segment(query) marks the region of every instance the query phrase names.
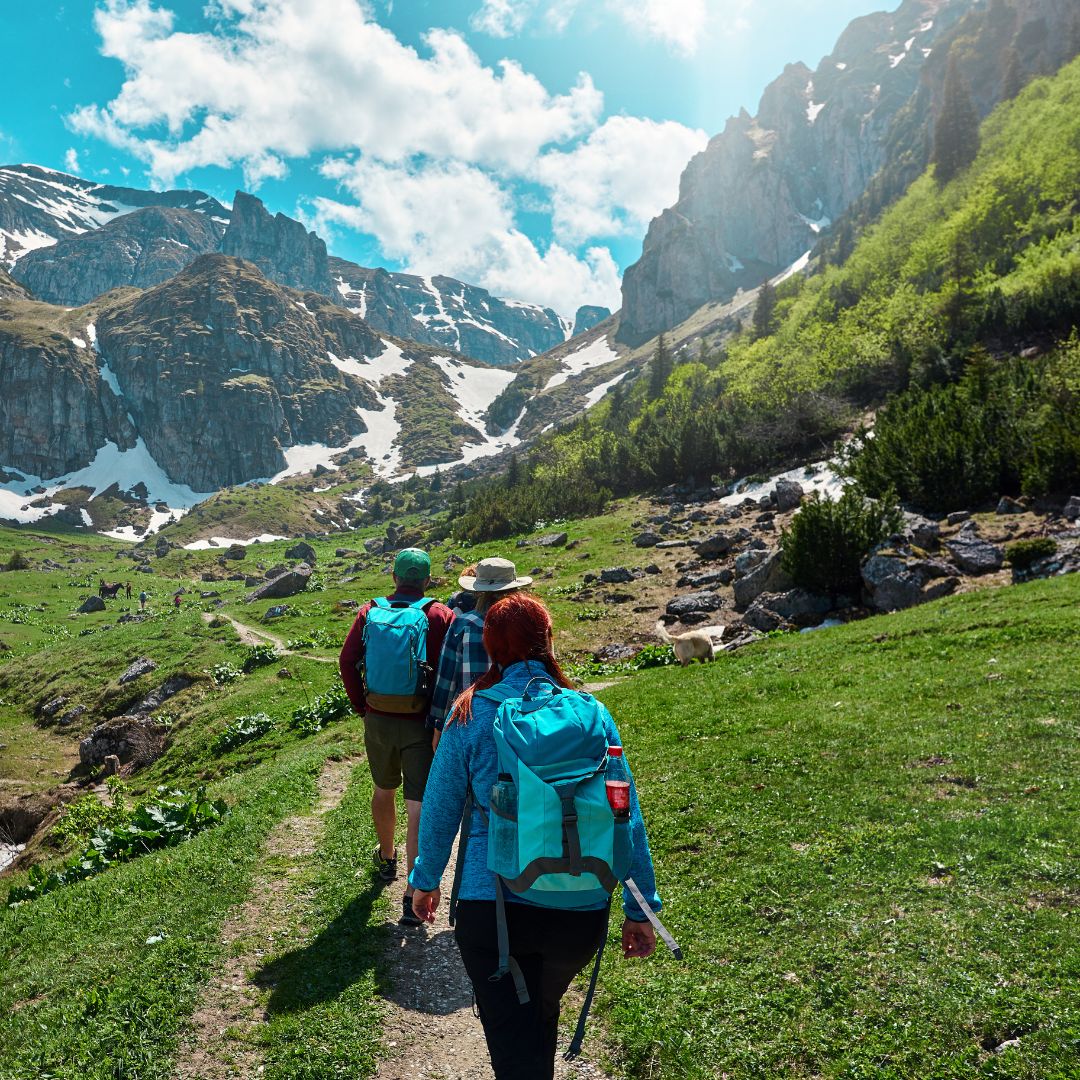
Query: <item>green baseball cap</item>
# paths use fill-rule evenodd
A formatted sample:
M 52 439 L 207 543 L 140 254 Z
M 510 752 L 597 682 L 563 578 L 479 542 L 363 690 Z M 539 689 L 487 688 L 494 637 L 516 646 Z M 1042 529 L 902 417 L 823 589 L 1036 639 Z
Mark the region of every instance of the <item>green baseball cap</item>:
M 394 561 L 393 573 L 400 580 L 422 585 L 429 579 L 431 570 L 431 562 L 428 554 L 417 548 L 408 548 L 399 552 Z

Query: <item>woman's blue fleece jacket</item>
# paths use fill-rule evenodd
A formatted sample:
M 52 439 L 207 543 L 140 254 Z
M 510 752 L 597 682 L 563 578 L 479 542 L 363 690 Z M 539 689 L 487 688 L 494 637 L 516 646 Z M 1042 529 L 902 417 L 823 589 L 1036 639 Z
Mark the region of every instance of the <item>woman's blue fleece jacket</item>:
M 475 797 L 487 814 L 490 806 L 490 796 L 498 774 L 497 754 L 492 725 L 499 705 L 477 695 L 469 722 L 452 721 L 445 726 L 429 776 L 422 805 L 418 856 L 409 879 L 413 887 L 427 892 L 439 888 L 460 824 L 470 780 Z M 473 813 L 460 890 L 461 900 L 495 900 L 496 876 L 487 869 L 487 828 L 480 814 Z M 629 874 L 655 912 L 661 909 L 647 838 L 635 787 L 631 776 L 631 832 L 633 853 Z M 500 687 L 507 686 L 523 694 L 529 681 L 538 677 L 549 679 L 545 665 L 535 661 L 522 661 L 506 667 Z M 638 922 L 647 918 L 624 886 L 623 905 L 627 917 Z M 609 745 L 621 745 L 620 735 L 608 711 L 601 705 L 605 720 Z M 503 891 L 508 901 L 527 902 L 508 890 Z M 595 903 L 582 909 L 603 908 Z

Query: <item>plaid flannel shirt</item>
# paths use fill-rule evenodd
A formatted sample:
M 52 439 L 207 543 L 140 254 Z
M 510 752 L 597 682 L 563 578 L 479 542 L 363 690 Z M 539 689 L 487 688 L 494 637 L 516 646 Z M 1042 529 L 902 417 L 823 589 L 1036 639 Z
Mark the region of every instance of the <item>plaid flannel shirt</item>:
M 482 641 L 484 615 L 471 611 L 458 614 L 447 634 L 440 656 L 434 690 L 428 716 L 428 725 L 441 730 L 458 695 L 470 686 L 488 670 L 490 662 Z

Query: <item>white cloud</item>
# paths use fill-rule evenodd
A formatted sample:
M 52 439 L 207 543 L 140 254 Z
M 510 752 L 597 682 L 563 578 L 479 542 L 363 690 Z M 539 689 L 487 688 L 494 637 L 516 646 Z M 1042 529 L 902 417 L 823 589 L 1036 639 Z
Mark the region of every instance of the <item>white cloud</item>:
M 535 0 L 484 0 L 482 7 L 475 12 L 470 19 L 470 24 L 473 29 L 486 33 L 494 37 L 503 38 L 514 36 L 522 30 L 535 4 Z
M 417 154 L 456 159 L 504 170 L 532 160 L 544 146 L 576 137 L 593 128 L 602 110 L 603 97 L 584 73 L 566 94 L 550 95 L 538 79 L 510 60 L 487 68 L 457 33 L 432 29 L 424 39 L 429 55 L 421 56 L 371 19 L 359 0 L 218 0 L 211 11 L 221 20 L 216 33 L 174 33 L 171 13 L 149 7 L 148 0 L 111 0 L 95 16 L 105 54 L 123 61 L 128 75 L 118 96 L 106 105 L 80 107 L 68 121 L 76 132 L 99 137 L 140 155 L 156 179 L 167 184 L 188 170 L 209 165 L 243 166 L 248 184 L 285 174 L 285 160 L 321 151 L 354 148 L 385 161 L 402 162 Z
M 617 116 L 610 118 L 583 142 L 570 151 L 550 151 L 537 162 L 536 177 L 551 190 L 553 230 L 560 241 L 575 244 L 597 237 L 639 234 L 652 218 L 677 200 L 679 179 L 688 160 L 707 145 L 708 137 L 704 131 L 690 129 L 676 122 L 660 122 L 634 117 Z
M 80 163 L 78 159 L 78 154 L 75 148 L 69 148 L 66 152 L 64 160 L 66 169 L 68 173 L 78 175 L 81 171 Z
M 709 15 L 707 0 L 604 0 L 603 7 L 641 36 L 658 39 L 661 43 L 677 52 L 687 55 L 696 53 L 705 33 Z M 537 0 L 485 0 L 470 21 L 474 28 L 498 37 L 509 37 L 520 32 L 537 8 Z M 584 8 L 582 0 L 546 0 L 541 6 L 543 21 L 558 34 L 565 30 L 579 8 Z M 718 21 L 731 25 L 730 0 L 722 13 L 717 11 Z M 736 0 L 741 9 L 746 0 Z
M 619 301 L 619 272 L 607 248 L 590 248 L 582 258 L 556 243 L 541 252 L 529 237 L 515 227 L 513 197 L 493 177 L 473 166 L 455 162 L 418 167 L 390 165 L 362 159 L 355 161 L 336 159 L 325 162 L 321 170 L 357 200 L 353 205 L 322 198 L 314 200 L 316 226 L 341 225 L 376 235 L 385 254 L 404 263 L 409 271 L 425 275 L 442 273 L 481 285 L 499 296 L 522 298 L 572 314 L 580 303 L 594 303 L 616 308 Z

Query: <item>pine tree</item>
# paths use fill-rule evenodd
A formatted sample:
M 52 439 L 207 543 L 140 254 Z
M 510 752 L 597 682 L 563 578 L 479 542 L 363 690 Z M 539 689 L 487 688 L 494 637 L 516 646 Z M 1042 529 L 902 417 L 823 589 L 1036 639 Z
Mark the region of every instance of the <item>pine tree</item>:
M 1009 101 L 1015 98 L 1023 88 L 1025 82 L 1023 69 L 1018 51 L 1015 47 L 1011 47 L 1006 51 L 1002 93 L 1002 100 Z
M 618 382 L 609 392 L 608 397 L 609 404 L 606 425 L 610 431 L 621 432 L 625 426 L 628 418 L 626 396 L 622 382 Z
M 769 336 L 773 331 L 777 300 L 775 288 L 770 281 L 766 281 L 760 288 L 753 318 L 753 336 L 755 340 Z
M 968 88 L 960 73 L 956 57 L 954 53 L 949 60 L 945 82 L 942 109 L 935 126 L 932 159 L 937 180 L 942 184 L 948 183 L 971 164 L 977 155 L 979 147 L 978 117 Z
M 430 484 L 430 491 L 434 493 L 438 493 L 442 491 L 443 481 L 442 474 L 437 466 L 432 476 Z
M 516 453 L 513 453 L 510 458 L 505 478 L 506 487 L 511 489 L 519 485 L 522 479 L 520 462 Z
M 662 333 L 658 339 L 657 348 L 650 365 L 649 398 L 655 400 L 662 396 L 664 389 L 673 370 L 674 364 Z

